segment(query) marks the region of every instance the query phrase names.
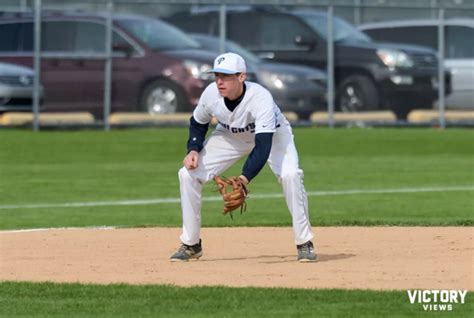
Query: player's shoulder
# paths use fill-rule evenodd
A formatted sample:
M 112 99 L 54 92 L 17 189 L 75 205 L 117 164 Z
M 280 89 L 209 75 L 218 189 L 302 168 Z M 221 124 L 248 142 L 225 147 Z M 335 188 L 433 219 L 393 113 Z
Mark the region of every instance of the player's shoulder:
M 202 94 L 202 98 L 210 99 L 219 97 L 220 96 L 219 93 L 217 86 L 215 82 L 212 82 L 205 88 Z
M 217 83 L 213 82 L 208 85 L 201 94 L 197 108 L 205 110 L 208 113 L 213 114 L 218 106 L 222 97 L 221 97 L 216 84 Z

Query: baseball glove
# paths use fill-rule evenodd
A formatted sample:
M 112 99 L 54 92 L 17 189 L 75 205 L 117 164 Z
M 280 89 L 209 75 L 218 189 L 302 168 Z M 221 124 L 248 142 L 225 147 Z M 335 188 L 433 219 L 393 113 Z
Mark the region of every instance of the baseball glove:
M 229 213 L 232 219 L 232 211 L 240 207 L 241 211 L 241 215 L 246 209 L 246 199 L 249 192 L 245 184 L 240 178 L 236 177 L 230 177 L 228 178 L 217 176 L 213 179 L 218 187 L 217 191 L 219 191 L 223 198 L 224 204 L 223 215 Z

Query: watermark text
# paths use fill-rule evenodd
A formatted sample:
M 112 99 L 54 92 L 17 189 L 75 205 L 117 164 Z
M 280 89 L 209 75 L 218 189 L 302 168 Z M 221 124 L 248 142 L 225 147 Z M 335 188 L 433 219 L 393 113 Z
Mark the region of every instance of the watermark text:
M 467 293 L 467 290 L 407 290 L 409 300 L 411 304 L 421 304 L 424 311 L 452 311 L 455 305 L 460 304 L 464 304 Z

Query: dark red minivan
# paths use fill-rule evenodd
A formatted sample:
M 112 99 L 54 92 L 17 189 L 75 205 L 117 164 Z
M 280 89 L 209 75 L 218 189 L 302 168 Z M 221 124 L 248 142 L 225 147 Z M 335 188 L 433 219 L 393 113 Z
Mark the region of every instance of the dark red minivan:
M 114 14 L 113 18 L 112 101 L 112 112 L 123 111 L 145 111 L 153 114 L 189 111 L 195 106 L 202 91 L 214 78 L 205 71 L 211 68 L 215 53 L 202 50 L 198 43 L 176 28 L 162 21 L 137 15 L 128 15 Z M 103 114 L 106 15 L 98 13 L 56 12 L 43 12 L 42 24 L 41 81 L 44 87 L 44 110 L 49 111 L 88 111 L 99 117 Z M 33 67 L 33 38 L 34 30 L 32 13 L 5 13 L 0 16 L 0 61 L 13 63 Z

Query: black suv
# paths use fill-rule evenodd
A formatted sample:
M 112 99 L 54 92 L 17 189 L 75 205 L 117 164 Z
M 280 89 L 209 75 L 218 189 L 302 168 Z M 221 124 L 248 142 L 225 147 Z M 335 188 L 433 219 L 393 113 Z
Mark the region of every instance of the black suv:
M 360 111 L 384 109 L 392 109 L 398 119 L 405 120 L 412 109 L 419 108 L 431 108 L 438 95 L 437 90 L 437 57 L 434 51 L 427 48 L 405 45 L 374 42 L 366 35 L 344 20 L 334 16 L 333 22 L 334 30 L 336 99 L 336 109 L 342 111 Z M 304 64 L 322 69 L 326 69 L 327 59 L 327 14 L 316 10 L 288 11 L 257 7 L 235 8 L 230 7 L 227 11 L 226 19 L 227 37 L 254 52 L 263 58 L 290 63 Z M 167 20 L 186 31 L 218 35 L 219 31 L 219 11 L 211 9 L 195 13 L 179 12 Z M 450 79 L 447 73 L 447 94 L 450 89 Z

